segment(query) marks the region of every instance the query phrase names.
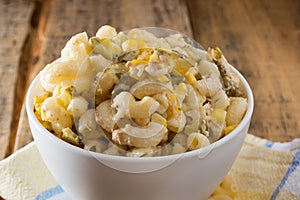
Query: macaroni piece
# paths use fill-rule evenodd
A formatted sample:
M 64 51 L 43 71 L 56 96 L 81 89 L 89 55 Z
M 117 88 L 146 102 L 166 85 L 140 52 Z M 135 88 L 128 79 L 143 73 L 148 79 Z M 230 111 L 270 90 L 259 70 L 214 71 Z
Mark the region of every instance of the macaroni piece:
M 238 191 L 238 187 L 237 186 L 233 181 L 231 176 L 229 175 L 227 175 L 220 184 L 211 195 L 208 199 L 209 200 L 231 200 L 235 199 L 236 195 Z

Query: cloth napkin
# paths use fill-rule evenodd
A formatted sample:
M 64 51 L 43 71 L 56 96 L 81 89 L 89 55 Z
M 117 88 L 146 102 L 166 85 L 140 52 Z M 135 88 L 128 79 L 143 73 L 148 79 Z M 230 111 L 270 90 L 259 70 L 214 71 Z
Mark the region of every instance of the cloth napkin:
M 227 175 L 209 199 L 211 200 L 224 199 L 256 199 L 295 199 L 300 200 L 300 138 L 287 143 L 276 143 L 248 134 L 236 161 Z M 34 141 L 0 162 L 0 196 L 7 200 L 72 200 L 56 182 L 41 159 L 41 158 Z

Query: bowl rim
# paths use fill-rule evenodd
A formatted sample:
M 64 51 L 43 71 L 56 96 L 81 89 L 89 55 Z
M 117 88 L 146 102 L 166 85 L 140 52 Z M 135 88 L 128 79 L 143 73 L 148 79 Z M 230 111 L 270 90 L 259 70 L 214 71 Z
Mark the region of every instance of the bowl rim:
M 158 162 L 163 161 L 173 160 L 179 157 L 193 157 L 213 150 L 220 147 L 229 142 L 234 138 L 237 137 L 241 130 L 249 123 L 250 123 L 254 108 L 254 100 L 253 93 L 250 86 L 247 81 L 241 73 L 234 67 L 230 65 L 231 70 L 236 74 L 237 74 L 241 82 L 241 84 L 246 93 L 248 104 L 247 110 L 242 120 L 234 130 L 229 134 L 212 143 L 209 145 L 199 149 L 187 152 L 172 155 L 168 155 L 151 157 L 132 157 L 109 155 L 105 154 L 86 150 L 68 143 L 57 137 L 49 131 L 39 122 L 34 113 L 32 105 L 33 99 L 32 93 L 33 93 L 37 84 L 42 88 L 40 81 L 40 71 L 31 83 L 27 91 L 26 98 L 26 109 L 28 117 L 28 120 L 32 122 L 35 127 L 39 130 L 39 134 L 46 133 L 46 137 L 51 140 L 56 144 L 62 146 L 75 153 L 83 155 L 91 154 L 95 157 L 106 160 L 114 161 L 118 161 L 135 162 L 135 163 L 140 162 L 146 163 L 156 161 Z M 201 51 L 207 53 L 205 50 L 199 49 Z

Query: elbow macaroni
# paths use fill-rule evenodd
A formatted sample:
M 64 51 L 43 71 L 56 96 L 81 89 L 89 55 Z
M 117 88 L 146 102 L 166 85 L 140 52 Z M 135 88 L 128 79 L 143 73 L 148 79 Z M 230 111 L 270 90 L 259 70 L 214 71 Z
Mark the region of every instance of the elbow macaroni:
M 116 31 L 113 27 L 105 25 L 98 30 L 95 37 L 88 38 L 86 33 L 77 34 L 71 38 L 61 52 L 61 57 L 48 65 L 40 73 L 41 82 L 47 96 L 35 97 L 35 113 L 37 117 L 45 127 L 59 137 L 69 142 L 77 144 L 75 140 L 84 145 L 84 149 L 113 155 L 134 156 L 157 156 L 181 153 L 201 148 L 213 142 L 230 133 L 241 121 L 247 109 L 247 99 L 239 95 L 239 80 L 231 70 L 227 61 L 218 48 L 210 49 L 206 53 L 191 45 L 183 35 L 177 34 L 159 38 L 149 31 L 140 29 L 133 29 L 125 33 Z

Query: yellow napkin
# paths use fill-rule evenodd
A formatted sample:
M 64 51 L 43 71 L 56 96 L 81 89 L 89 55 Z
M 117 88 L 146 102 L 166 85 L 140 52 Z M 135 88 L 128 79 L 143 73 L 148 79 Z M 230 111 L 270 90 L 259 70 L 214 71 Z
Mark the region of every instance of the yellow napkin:
M 272 199 L 270 200 L 281 199 L 296 200 L 300 199 L 300 139 L 294 139 L 293 141 L 285 143 L 276 143 L 259 138 L 252 135 L 248 134 L 236 161 L 234 163 L 231 169 L 225 179 L 211 196 L 210 200 L 225 199 L 239 199 L 244 200 L 253 199 L 257 200 Z
M 296 139 L 288 143 L 276 143 L 259 138 L 252 135 L 248 134 L 237 159 L 228 174 L 219 186 L 211 196 L 210 200 L 215 200 L 220 199 L 224 200 L 229 199 L 273 199 L 300 199 L 300 139 Z M 44 164 L 41 158 L 34 142 L 33 142 L 0 162 L 0 196 L 7 200 L 71 200 L 63 190 L 56 182 Z

